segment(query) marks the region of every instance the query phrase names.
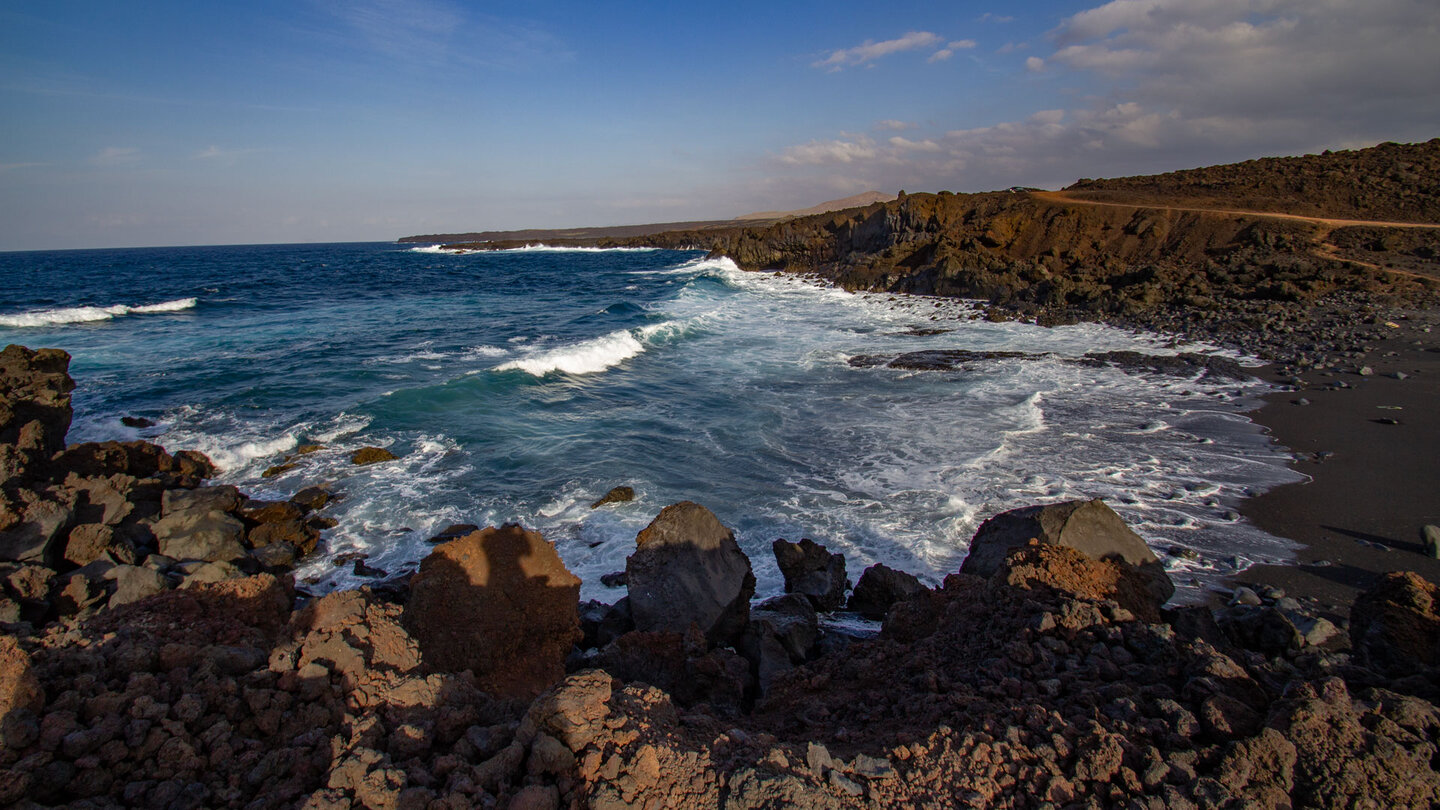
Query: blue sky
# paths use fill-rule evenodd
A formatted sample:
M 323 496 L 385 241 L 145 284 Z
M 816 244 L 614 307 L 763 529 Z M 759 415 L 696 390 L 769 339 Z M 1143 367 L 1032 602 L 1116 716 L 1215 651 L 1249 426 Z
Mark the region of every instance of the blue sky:
M 1111 2 L 669 3 L 470 3 L 451 0 L 296 0 L 241 3 L 0 2 L 0 250 L 139 245 L 384 240 L 415 233 L 726 218 L 754 210 L 797 208 L 862 191 L 977 191 L 1016 185 L 1057 187 L 1087 176 L 1109 176 L 1440 136 L 1440 5 L 1431 0 L 1115 0 Z

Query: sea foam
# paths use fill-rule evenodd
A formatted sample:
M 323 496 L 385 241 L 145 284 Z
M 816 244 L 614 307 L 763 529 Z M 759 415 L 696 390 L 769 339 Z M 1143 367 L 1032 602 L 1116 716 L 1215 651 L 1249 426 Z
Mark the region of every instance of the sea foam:
M 597 338 L 548 350 L 496 366 L 494 371 L 520 370 L 539 378 L 553 372 L 580 375 L 602 372 L 644 352 L 652 342 L 677 335 L 684 331 L 685 325 L 677 321 L 666 321 L 628 330 L 619 330 Z
M 68 324 L 107 321 L 120 315 L 170 313 L 191 309 L 198 304 L 197 298 L 191 297 L 153 304 L 136 306 L 124 305 L 114 305 L 106 307 L 90 306 L 36 310 L 10 315 L 0 316 L 0 326 L 19 328 L 52 326 Z

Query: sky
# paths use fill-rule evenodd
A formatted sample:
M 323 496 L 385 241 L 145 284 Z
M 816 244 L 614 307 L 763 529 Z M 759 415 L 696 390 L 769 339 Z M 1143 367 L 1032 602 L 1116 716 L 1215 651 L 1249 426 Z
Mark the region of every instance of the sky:
M 790 210 L 868 190 L 976 192 L 1018 185 L 1058 188 L 1081 178 L 1142 174 L 1256 158 L 1440 137 L 1440 1 L 1423 0 L 1040 0 L 1036 2 L 735 2 L 729 3 L 405 0 L 251 0 L 247 3 L 0 1 L 0 250 L 169 245 L 392 240 L 409 234 L 723 219 L 758 210 Z

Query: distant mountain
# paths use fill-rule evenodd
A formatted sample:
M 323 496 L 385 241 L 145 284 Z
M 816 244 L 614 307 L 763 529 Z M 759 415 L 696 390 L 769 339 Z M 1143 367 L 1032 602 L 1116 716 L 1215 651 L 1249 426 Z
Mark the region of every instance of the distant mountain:
M 885 203 L 894 200 L 897 196 L 871 190 L 847 197 L 823 202 L 809 208 L 789 211 L 766 211 L 743 214 L 734 219 L 738 221 L 763 220 L 778 220 L 829 213 L 829 212 L 867 206 L 874 203 Z

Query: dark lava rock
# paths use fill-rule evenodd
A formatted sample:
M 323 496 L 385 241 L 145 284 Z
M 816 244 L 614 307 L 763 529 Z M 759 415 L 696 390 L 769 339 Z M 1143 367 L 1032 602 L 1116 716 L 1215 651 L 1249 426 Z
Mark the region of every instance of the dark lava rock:
M 882 357 L 870 355 L 858 355 L 849 359 L 848 364 L 855 367 L 871 367 L 883 365 L 894 369 L 939 371 L 963 368 L 968 363 L 987 360 L 1019 358 L 1034 359 L 1045 355 L 1003 351 L 975 351 L 959 349 L 945 349 L 908 352 L 888 360 Z
M 632 611 L 637 629 L 643 632 L 664 631 L 683 632 L 694 622 L 712 644 L 726 644 L 737 637 L 749 619 L 749 601 L 756 585 L 749 560 L 735 541 L 733 531 L 723 526 L 714 514 L 701 505 L 686 501 L 666 507 L 637 537 L 637 550 L 627 559 L 626 572 Z
M 808 598 L 817 610 L 830 611 L 839 609 L 844 605 L 846 588 L 848 584 L 844 556 L 838 553 L 831 553 L 824 547 L 804 537 L 799 543 L 791 543 L 783 539 L 778 539 L 771 545 L 784 579 L 786 592 L 800 594 Z
M 1118 559 L 1139 569 L 1149 579 L 1151 592 L 1157 604 L 1162 604 L 1174 594 L 1174 587 L 1158 558 L 1143 540 L 1126 526 L 1123 520 L 1100 499 L 1020 508 L 996 515 L 982 524 L 971 542 L 969 552 L 961 568 L 961 572 L 988 577 L 999 571 L 1009 551 L 1034 539 L 1046 544 L 1071 547 L 1094 560 Z
M 70 393 L 75 386 L 68 374 L 69 354 L 57 349 L 42 349 L 35 351 L 13 344 L 0 351 L 0 443 L 16 445 L 20 450 L 32 450 L 48 455 L 64 449 L 66 435 L 73 416 Z
M 634 500 L 634 489 L 628 486 L 618 486 L 613 488 L 602 497 L 593 502 L 590 506 L 591 509 L 595 509 L 601 506 L 614 503 L 630 502 Z
M 426 541 L 432 544 L 437 544 L 460 538 L 473 532 L 478 531 L 479 527 L 473 524 L 452 524 Z
M 1247 372 L 1233 359 L 1219 356 L 1194 353 L 1182 353 L 1175 355 L 1153 355 L 1132 351 L 1112 351 L 1086 354 L 1083 363 L 1096 366 L 1110 366 L 1129 371 L 1140 371 L 1179 376 L 1191 376 L 1202 373 L 1204 377 L 1241 381 L 1250 380 L 1254 376 Z
M 327 485 L 318 485 L 304 488 L 291 497 L 290 501 L 303 509 L 307 512 L 321 509 L 330 502 L 338 498 Z
M 892 569 L 882 564 L 877 564 L 864 570 L 849 599 L 848 608 L 870 619 L 883 619 L 893 605 L 923 593 L 927 590 L 917 577 L 911 574 Z
M 133 428 L 142 429 L 152 427 L 156 425 L 154 421 L 147 418 L 141 417 L 126 416 L 121 418 L 121 423 L 125 426 Z

